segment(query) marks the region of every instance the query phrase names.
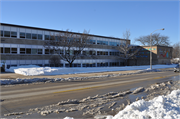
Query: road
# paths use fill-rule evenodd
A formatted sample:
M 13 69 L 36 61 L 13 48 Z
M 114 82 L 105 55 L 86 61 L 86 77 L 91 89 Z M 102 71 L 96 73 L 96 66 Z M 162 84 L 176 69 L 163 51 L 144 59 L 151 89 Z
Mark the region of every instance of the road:
M 103 94 L 114 91 L 115 92 L 123 91 L 142 86 L 145 87 L 151 84 L 168 80 L 171 80 L 174 76 L 178 76 L 180 74 L 169 71 L 165 71 L 163 72 L 159 72 L 147 73 L 137 74 L 125 76 L 115 77 L 96 79 L 92 79 L 81 81 L 64 82 L 44 83 L 37 84 L 21 85 L 10 86 L 10 87 L 1 86 L 1 99 L 3 99 L 3 101 L 1 101 L 1 115 L 7 113 L 23 111 L 27 111 L 31 108 L 41 107 L 44 106 L 58 103 L 58 102 L 70 99 L 81 99 L 90 96 L 94 96 L 98 94 Z

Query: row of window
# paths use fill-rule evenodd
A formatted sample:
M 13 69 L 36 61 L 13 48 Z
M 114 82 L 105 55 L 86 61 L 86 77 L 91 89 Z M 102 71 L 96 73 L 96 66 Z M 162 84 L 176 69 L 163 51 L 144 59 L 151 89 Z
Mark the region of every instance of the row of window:
M 20 48 L 20 54 L 42 54 L 42 49 L 28 48 Z M 15 54 L 17 54 L 17 48 L 2 48 L 1 46 L 1 53 Z
M 43 40 L 42 39 L 42 34 L 36 34 L 28 33 L 20 32 L 20 38 L 31 39 Z
M 20 48 L 20 54 L 43 54 L 43 53 L 42 49 L 32 48 Z M 1 47 L 1 53 L 17 54 L 17 48 L 10 48 L 4 47 L 6 48 Z M 50 49 L 45 49 L 45 54 L 55 54 L 55 53 L 59 54 L 63 54 L 64 52 L 65 51 L 61 50 L 55 52 L 54 50 Z M 91 50 L 89 51 L 83 51 L 83 54 L 86 55 L 96 55 L 96 51 L 91 51 Z M 108 52 L 106 51 L 97 51 L 97 55 L 108 55 Z M 110 52 L 109 54 L 114 56 L 118 56 L 119 54 L 119 52 Z M 75 54 L 76 52 L 77 51 L 74 51 L 70 52 L 70 54 Z
M 1 36 L 4 37 L 12 37 L 17 38 L 17 32 L 9 31 L 1 31 Z
M 42 34 L 29 33 L 21 32 L 20 31 L 19 37 L 25 39 L 30 39 L 39 40 L 43 40 L 43 38 Z M 17 32 L 11 31 L 1 31 L 1 36 L 4 37 L 10 37 L 17 38 Z M 96 41 L 96 40 L 88 40 L 87 43 L 90 44 L 104 45 L 108 45 L 108 41 L 103 41 L 97 40 L 97 44 Z M 58 40 L 58 36 L 52 37 L 54 36 L 48 35 L 44 35 L 44 39 L 47 40 Z M 109 42 L 109 45 L 112 46 L 119 46 L 119 43 L 115 42 Z

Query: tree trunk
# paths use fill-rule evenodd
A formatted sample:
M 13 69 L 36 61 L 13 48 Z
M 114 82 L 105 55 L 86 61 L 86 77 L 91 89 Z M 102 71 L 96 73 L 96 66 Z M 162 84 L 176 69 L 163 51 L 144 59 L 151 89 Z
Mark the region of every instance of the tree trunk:
M 72 63 L 73 62 L 69 63 L 69 66 L 72 67 Z

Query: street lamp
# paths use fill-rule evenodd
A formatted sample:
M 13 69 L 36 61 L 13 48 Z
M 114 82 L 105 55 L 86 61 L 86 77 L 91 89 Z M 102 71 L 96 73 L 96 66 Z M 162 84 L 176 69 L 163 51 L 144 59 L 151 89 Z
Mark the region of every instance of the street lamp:
M 162 29 L 158 29 L 154 31 L 150 34 L 150 70 L 152 70 L 152 41 L 151 36 L 152 38 L 152 33 L 153 33 L 158 30 L 165 30 L 163 27 Z

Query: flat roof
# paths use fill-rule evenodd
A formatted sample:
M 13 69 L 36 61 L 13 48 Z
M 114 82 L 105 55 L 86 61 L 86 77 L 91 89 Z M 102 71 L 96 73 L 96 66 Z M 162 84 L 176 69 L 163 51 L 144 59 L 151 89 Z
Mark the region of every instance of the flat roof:
M 34 27 L 30 26 L 18 25 L 6 23 L 1 23 L 1 25 L 11 26 L 15 27 L 28 28 L 40 30 L 43 30 L 57 32 L 65 32 L 67 31 L 57 30 L 44 28 Z M 119 40 L 127 40 L 125 39 L 117 38 L 113 37 L 103 36 L 91 34 L 88 35 L 97 37 L 106 38 L 107 38 Z M 83 33 L 71 32 L 69 33 L 81 34 Z M 129 39 L 128 41 L 130 41 Z

